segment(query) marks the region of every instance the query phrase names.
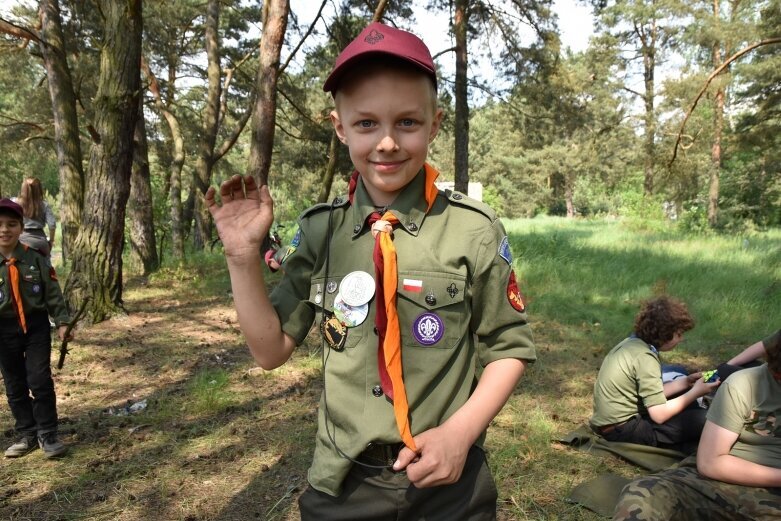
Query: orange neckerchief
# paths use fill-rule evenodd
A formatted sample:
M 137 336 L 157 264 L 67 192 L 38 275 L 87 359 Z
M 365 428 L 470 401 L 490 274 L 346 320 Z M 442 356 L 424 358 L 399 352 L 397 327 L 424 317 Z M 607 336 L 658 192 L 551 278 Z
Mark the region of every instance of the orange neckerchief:
M 409 409 L 402 371 L 400 329 L 396 304 L 398 276 L 396 251 L 393 243 L 392 234 L 393 226 L 399 222 L 397 217 L 390 211 L 386 211 L 381 217 L 376 211 L 369 219 L 372 233 L 375 238 L 374 257 L 377 288 L 376 322 L 379 340 L 378 351 L 378 368 L 383 391 L 393 402 L 395 419 L 403 442 L 412 450 L 418 452 L 410 430 Z M 425 178 L 424 193 L 427 204 L 426 214 L 431 209 L 437 196 L 438 190 L 434 183 L 439 174 L 437 170 L 425 163 Z M 357 183 L 356 174 L 353 180 Z M 351 188 L 355 187 L 351 181 Z
M 11 296 L 12 304 L 16 313 L 19 324 L 25 334 L 27 333 L 26 319 L 24 314 L 23 303 L 21 296 L 19 285 L 19 271 L 15 264 L 17 259 L 12 257 L 5 260 L 5 262 L 8 266 L 8 272 L 10 280 Z

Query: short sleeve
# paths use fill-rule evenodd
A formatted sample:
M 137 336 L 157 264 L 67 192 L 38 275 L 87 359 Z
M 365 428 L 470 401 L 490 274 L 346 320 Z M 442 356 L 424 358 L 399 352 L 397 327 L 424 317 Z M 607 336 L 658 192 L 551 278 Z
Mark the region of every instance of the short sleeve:
M 284 266 L 284 274 L 281 281 L 270 294 L 270 300 L 279 317 L 282 331 L 292 337 L 298 346 L 302 343 L 311 329 L 315 316 L 314 306 L 308 301 L 314 258 L 304 222 L 302 221 L 294 239 L 287 247 L 281 248 L 286 251 L 283 258 Z
M 47 203 L 43 203 L 45 221 L 49 229 L 50 228 L 55 228 L 56 222 L 55 216 L 51 208 Z
M 710 406 L 707 415 L 708 420 L 736 434 L 740 434 L 744 427 L 746 419 L 750 417 L 751 413 L 751 406 L 745 395 L 741 390 L 741 385 L 738 385 L 741 375 L 736 373 L 722 383 L 717 392 L 715 397 Z
M 472 321 L 469 328 L 477 337 L 478 356 L 482 367 L 498 359 L 509 358 L 522 359 L 531 362 L 536 361 L 536 353 L 522 295 L 518 286 L 518 280 L 513 269 L 509 240 L 501 222 L 497 218 L 491 225 L 480 244 L 471 287 L 472 297 Z
M 637 392 L 645 407 L 648 408 L 659 405 L 665 404 L 667 401 L 664 391 L 661 372 L 661 365 L 657 356 L 649 348 L 636 359 L 636 364 L 635 368 L 637 381 Z
M 770 336 L 762 340 L 763 346 L 766 352 L 774 346 L 778 346 L 781 341 L 781 329 L 780 329 Z

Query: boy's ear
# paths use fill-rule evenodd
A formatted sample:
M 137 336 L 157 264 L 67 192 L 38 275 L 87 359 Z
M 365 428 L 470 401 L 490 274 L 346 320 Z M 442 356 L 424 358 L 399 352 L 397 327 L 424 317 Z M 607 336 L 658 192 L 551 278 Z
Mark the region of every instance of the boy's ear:
M 438 133 L 444 113 L 442 108 L 438 108 L 435 112 L 429 136 L 429 145 L 435 139 Z
M 330 113 L 330 119 L 337 135 L 340 141 L 345 144 L 347 143 L 346 137 L 343 124 L 337 111 L 333 109 Z

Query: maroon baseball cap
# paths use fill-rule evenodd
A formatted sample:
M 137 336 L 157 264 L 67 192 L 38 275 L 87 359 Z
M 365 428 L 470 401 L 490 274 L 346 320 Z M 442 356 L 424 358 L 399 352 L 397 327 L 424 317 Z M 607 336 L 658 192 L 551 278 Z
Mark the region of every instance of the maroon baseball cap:
M 6 198 L 2 198 L 0 201 L 0 211 L 5 210 L 9 211 L 14 214 L 20 219 L 23 219 L 23 208 L 18 204 L 10 199 Z
M 374 21 L 364 29 L 338 56 L 334 66 L 323 87 L 324 91 L 333 93 L 337 90 L 340 80 L 353 64 L 359 59 L 371 54 L 384 54 L 394 56 L 410 63 L 432 78 L 436 87 L 437 83 L 435 66 L 429 50 L 421 39 L 409 32 L 391 27 Z

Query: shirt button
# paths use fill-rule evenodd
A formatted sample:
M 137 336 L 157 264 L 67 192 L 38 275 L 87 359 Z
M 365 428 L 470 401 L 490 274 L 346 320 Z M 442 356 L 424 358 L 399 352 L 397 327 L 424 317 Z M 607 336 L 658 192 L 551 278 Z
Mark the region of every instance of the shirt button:
M 432 294 L 428 294 L 425 298 L 425 302 L 430 305 L 435 305 L 437 301 L 434 295 Z
M 358 233 L 361 229 L 361 225 L 357 225 L 359 224 L 355 225 L 353 231 L 354 233 Z
M 380 385 L 375 385 L 372 389 L 372 393 L 375 397 L 379 397 L 383 396 L 383 391 Z
M 341 197 L 338 197 L 334 199 L 334 204 L 338 205 L 342 203 L 342 201 Z
M 459 193 L 453 193 L 452 197 L 453 199 L 458 200 L 462 199 L 462 195 Z
M 409 223 L 408 228 L 412 231 L 416 231 L 418 228 L 418 226 L 413 222 L 411 223 Z

